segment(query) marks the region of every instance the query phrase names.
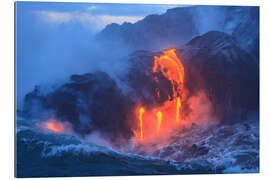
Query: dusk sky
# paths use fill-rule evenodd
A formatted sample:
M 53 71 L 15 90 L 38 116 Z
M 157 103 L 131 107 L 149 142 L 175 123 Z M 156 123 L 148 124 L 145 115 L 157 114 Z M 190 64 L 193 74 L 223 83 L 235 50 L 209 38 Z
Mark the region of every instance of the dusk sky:
M 133 23 L 141 19 L 150 14 L 160 14 L 165 13 L 167 9 L 178 7 L 177 5 L 161 5 L 107 4 L 85 3 L 68 3 L 24 2 L 16 2 L 16 29 L 17 85 L 17 94 L 19 106 L 24 95 L 32 90 L 35 85 L 53 83 L 68 78 L 70 74 L 77 73 L 84 73 L 89 71 L 95 64 L 94 60 L 89 59 L 89 48 L 91 43 L 95 43 L 91 39 L 93 35 L 101 30 L 107 25 L 111 23 L 116 23 L 121 24 L 124 22 L 129 22 Z

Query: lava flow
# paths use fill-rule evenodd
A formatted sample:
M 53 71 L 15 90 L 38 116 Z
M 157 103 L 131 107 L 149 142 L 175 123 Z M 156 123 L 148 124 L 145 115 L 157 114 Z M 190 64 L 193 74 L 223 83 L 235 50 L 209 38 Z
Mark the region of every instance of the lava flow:
M 184 68 L 181 61 L 175 53 L 176 49 L 173 48 L 162 52 L 163 54 L 159 56 L 154 56 L 154 65 L 152 69 L 152 74 L 153 72 L 155 82 L 159 82 L 158 74 L 162 74 L 170 82 L 172 91 L 172 95 L 168 95 L 168 99 L 160 106 L 151 108 L 140 107 L 138 113 L 139 113 L 140 135 L 140 139 L 143 140 L 155 137 L 160 136 L 176 127 L 181 121 L 181 112 L 184 83 Z M 160 98 L 160 90 L 156 87 L 155 92 L 157 98 Z
M 48 120 L 45 124 L 46 129 L 52 132 L 57 133 L 64 133 L 66 130 L 66 128 L 64 124 L 60 122 L 58 122 L 54 120 L 50 119 L 52 120 Z
M 158 111 L 157 114 L 157 133 L 159 133 L 162 121 L 162 112 Z
M 140 118 L 140 136 L 142 140 L 143 138 L 143 121 L 142 117 L 144 112 L 144 108 L 141 107 L 139 111 L 140 111 L 139 120 Z

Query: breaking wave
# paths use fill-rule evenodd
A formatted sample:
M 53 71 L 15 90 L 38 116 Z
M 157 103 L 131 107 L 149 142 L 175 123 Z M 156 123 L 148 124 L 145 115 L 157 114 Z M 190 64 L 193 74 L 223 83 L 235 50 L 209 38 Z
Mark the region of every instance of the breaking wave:
M 258 126 L 251 121 L 250 124 L 235 124 L 234 127 L 223 125 L 224 126 L 214 125 L 209 128 L 204 128 L 194 125 L 187 131 L 176 133 L 172 136 L 167 146 L 162 147 L 151 152 L 143 151 L 145 147 L 135 148 L 123 151 L 97 145 L 93 143 L 72 135 L 46 132 L 20 125 L 17 128 L 17 177 L 43 177 L 56 176 L 60 177 L 67 176 L 97 176 L 101 174 L 105 176 L 118 175 L 146 175 L 169 174 L 194 174 L 217 173 L 242 173 L 246 172 L 253 173 L 259 172 L 259 137 Z M 38 170 L 39 171 L 33 171 L 34 166 Z M 150 146 L 155 147 L 155 143 Z M 180 136 L 181 134 L 182 138 L 176 138 Z

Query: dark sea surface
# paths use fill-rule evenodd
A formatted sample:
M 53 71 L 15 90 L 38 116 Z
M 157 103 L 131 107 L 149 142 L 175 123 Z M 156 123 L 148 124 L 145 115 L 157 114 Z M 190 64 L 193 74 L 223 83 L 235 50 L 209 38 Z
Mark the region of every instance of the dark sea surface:
M 48 132 L 44 132 L 18 123 L 16 131 L 17 139 L 17 177 L 53 177 L 88 176 L 144 175 L 202 174 L 229 173 L 259 173 L 259 140 L 258 125 L 250 123 L 230 125 L 215 126 L 205 128 L 194 126 L 186 132 L 180 132 L 172 135 L 168 145 L 157 149 L 149 154 L 143 152 L 143 146 L 136 151 L 125 153 L 107 147 L 99 146 L 81 139 L 73 135 L 57 134 Z M 181 139 L 178 137 L 182 133 Z

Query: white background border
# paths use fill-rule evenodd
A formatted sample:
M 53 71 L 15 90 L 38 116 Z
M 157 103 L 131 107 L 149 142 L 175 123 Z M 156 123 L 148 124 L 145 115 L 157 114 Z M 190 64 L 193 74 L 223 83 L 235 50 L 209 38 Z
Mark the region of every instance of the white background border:
M 270 140 L 270 108 L 269 104 L 270 100 L 270 60 L 269 56 L 270 52 L 270 40 L 269 36 L 270 32 L 269 26 L 270 16 L 269 0 L 165 0 L 100 0 L 102 1 L 96 0 L 80 0 L 80 2 L 104 2 L 127 3 L 143 3 L 152 4 L 156 3 L 163 4 L 182 4 L 205 5 L 243 5 L 260 6 L 260 174 L 242 174 L 210 175 L 198 175 L 164 176 L 133 176 L 111 177 L 91 177 L 91 179 L 117 179 L 123 180 L 127 179 L 131 180 L 138 179 L 162 179 L 166 178 L 171 179 L 178 179 L 182 178 L 187 179 L 197 179 L 197 178 L 210 180 L 215 179 L 224 180 L 229 178 L 232 179 L 244 179 L 248 180 L 258 179 L 270 179 L 270 148 L 269 144 Z M 2 180 L 10 179 L 14 179 L 14 0 L 1 0 L 0 3 L 1 12 L 0 21 L 0 53 L 1 57 L 0 62 L 0 81 L 1 85 L 0 92 L 0 171 L 0 176 Z M 57 2 L 76 2 L 76 0 L 57 0 Z M 78 179 L 90 179 L 88 176 L 84 178 L 75 178 Z M 56 178 L 60 180 L 73 178 Z M 36 179 L 47 179 L 45 178 L 33 178 Z

